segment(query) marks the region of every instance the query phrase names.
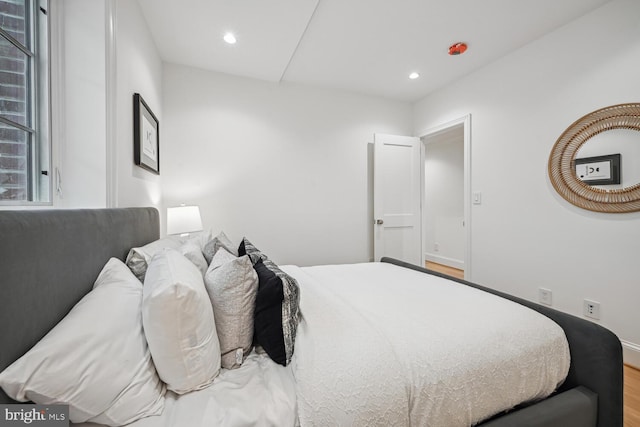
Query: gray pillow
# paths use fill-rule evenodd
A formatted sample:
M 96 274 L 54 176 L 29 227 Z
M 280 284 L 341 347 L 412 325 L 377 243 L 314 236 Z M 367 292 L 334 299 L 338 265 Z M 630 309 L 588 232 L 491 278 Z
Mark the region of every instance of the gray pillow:
M 144 283 L 144 279 L 146 274 L 147 268 L 149 263 L 155 254 L 161 250 L 166 248 L 177 249 L 183 244 L 183 240 L 178 237 L 164 237 L 166 238 L 159 239 L 144 246 L 131 249 L 129 252 L 125 262 L 127 266 L 140 281 Z
M 201 272 L 204 277 L 208 264 L 202 252 L 204 239 L 211 236 L 211 232 L 204 232 L 190 237 L 170 236 L 159 239 L 144 246 L 130 249 L 125 263 L 138 279 L 144 283 L 146 272 L 149 264 L 154 255 L 164 249 L 175 249 L 192 262 Z
M 223 368 L 232 369 L 239 367 L 251 350 L 253 341 L 255 300 L 258 286 L 258 277 L 248 256 L 236 257 L 224 249 L 220 249 L 215 254 L 205 275 L 205 285 L 212 304 L 222 357 L 221 363 Z
M 178 248 L 178 252 L 179 252 L 183 255 L 197 267 L 203 276 L 206 272 L 208 268 L 207 262 L 203 254 L 200 246 L 194 241 L 190 240 Z
M 228 252 L 236 257 L 238 254 L 237 249 L 237 245 L 233 244 L 222 230 L 218 235 L 206 244 L 203 249 L 203 253 L 208 263 L 210 264 L 214 256 L 220 248 L 224 248 Z

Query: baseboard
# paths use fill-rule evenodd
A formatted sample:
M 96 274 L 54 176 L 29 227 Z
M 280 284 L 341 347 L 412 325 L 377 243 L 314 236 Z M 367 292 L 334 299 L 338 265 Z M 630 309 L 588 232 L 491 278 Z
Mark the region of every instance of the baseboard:
M 459 260 L 438 255 L 431 253 L 425 253 L 424 255 L 425 261 L 433 262 L 462 270 L 464 270 L 464 261 Z
M 623 351 L 623 359 L 625 364 L 632 366 L 640 370 L 640 345 L 633 343 L 627 341 L 621 340 Z

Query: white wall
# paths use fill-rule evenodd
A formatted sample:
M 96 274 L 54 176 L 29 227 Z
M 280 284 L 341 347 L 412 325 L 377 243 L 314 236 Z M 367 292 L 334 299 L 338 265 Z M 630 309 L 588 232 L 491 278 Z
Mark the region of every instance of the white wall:
M 108 58 L 108 0 L 65 0 L 52 3 L 54 10 L 52 24 L 53 35 L 52 78 L 53 164 L 60 170 L 62 194 L 55 192 L 55 170 L 52 179 L 54 186 L 54 206 L 63 208 L 84 207 L 106 207 L 110 187 L 115 195 L 113 206 L 160 206 L 161 196 L 160 177 L 133 165 L 133 92 L 139 92 L 161 120 L 162 92 L 161 81 L 162 63 L 137 2 L 122 0 L 114 0 L 116 52 L 113 58 Z M 107 123 L 108 102 L 115 102 L 115 119 L 113 123 Z M 109 60 L 115 61 L 114 73 L 110 75 Z M 113 140 L 107 141 L 108 129 L 114 135 Z M 113 162 L 110 166 L 108 152 L 113 155 Z M 111 100 L 109 87 L 115 87 Z
M 145 170 L 134 164 L 133 157 L 133 94 L 139 92 L 159 120 L 160 126 L 160 156 L 165 155 L 165 149 L 169 144 L 163 133 L 162 90 L 162 63 L 151 35 L 137 1 L 119 0 L 115 3 L 117 28 L 116 33 L 117 56 L 116 97 L 117 107 L 116 124 L 116 157 L 117 171 L 116 175 L 117 207 L 146 206 L 153 206 L 160 208 L 162 179 L 166 174 L 161 168 L 159 176 Z M 165 218 L 161 209 L 161 218 Z
M 425 245 L 425 259 L 464 270 L 464 264 L 466 241 L 465 229 L 463 225 L 464 215 L 464 127 L 460 126 L 426 139 L 425 150 L 425 187 L 425 202 L 423 206 Z
M 293 263 L 301 265 L 368 261 L 371 257 L 372 212 L 371 207 L 370 143 L 374 133 L 411 134 L 411 106 L 407 103 L 291 84 L 276 84 L 199 70 L 165 63 L 163 79 L 163 148 L 161 167 L 169 178 L 163 180 L 163 196 L 166 207 L 183 203 L 200 205 L 204 225 L 216 232 L 222 229 L 237 241 L 245 235 L 279 264 Z
M 53 14 L 52 27 L 54 43 L 52 58 L 54 66 L 52 75 L 53 95 L 52 120 L 56 121 L 53 128 L 54 148 L 53 156 L 54 170 L 51 176 L 54 183 L 54 203 L 56 207 L 72 208 L 77 207 L 106 207 L 106 172 L 105 71 L 105 11 L 104 0 L 66 0 L 62 2 L 52 2 Z M 55 167 L 60 171 L 62 193 L 56 192 L 55 179 Z
M 482 191 L 482 205 L 472 205 L 472 280 L 532 300 L 537 300 L 537 288 L 543 286 L 553 291 L 553 306 L 581 317 L 583 298 L 589 298 L 601 302 L 601 322 L 628 343 L 640 343 L 640 311 L 636 308 L 640 297 L 640 213 L 612 215 L 589 212 L 570 205 L 555 193 L 547 175 L 548 156 L 557 138 L 573 121 L 594 110 L 610 105 L 638 101 L 640 82 L 637 71 L 640 66 L 640 2 L 632 0 L 616 0 L 571 23 L 417 103 L 414 109 L 415 134 L 468 113 L 472 113 L 472 191 Z

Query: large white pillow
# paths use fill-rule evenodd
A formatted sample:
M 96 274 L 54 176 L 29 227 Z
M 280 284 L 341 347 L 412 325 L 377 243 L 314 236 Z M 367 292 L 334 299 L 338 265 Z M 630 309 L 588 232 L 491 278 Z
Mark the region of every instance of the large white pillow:
M 258 286 L 258 277 L 248 256 L 236 257 L 221 247 L 215 254 L 205 275 L 205 283 L 213 308 L 222 357 L 221 362 L 223 368 L 230 369 L 239 367 L 250 351 L 253 343 L 255 302 Z
M 29 351 L 0 374 L 0 385 L 11 398 L 20 401 L 32 401 L 38 404 L 69 404 L 69 420 L 74 423 L 91 422 L 115 426 L 127 424 L 143 417 L 160 414 L 163 410 L 165 389 L 155 370 L 143 331 L 141 311 L 142 301 L 142 285 L 120 260 L 112 258 L 104 267 L 94 285 L 94 289 L 88 294 L 41 340 Z
M 212 308 L 200 271 L 180 253 L 172 249 L 165 249 L 155 254 L 148 266 L 143 288 L 143 305 L 142 314 L 145 333 L 154 362 L 159 375 L 169 389 L 181 394 L 208 386 L 218 374 L 221 366 L 220 350 Z

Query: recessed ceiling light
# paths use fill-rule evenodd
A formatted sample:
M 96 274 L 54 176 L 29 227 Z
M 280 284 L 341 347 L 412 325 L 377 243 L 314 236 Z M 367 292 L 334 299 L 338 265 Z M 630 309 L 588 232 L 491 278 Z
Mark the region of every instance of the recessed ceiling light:
M 226 43 L 230 44 L 234 44 L 236 43 L 236 39 L 233 33 L 228 32 L 230 33 L 226 33 L 223 38 Z
M 420 77 L 419 73 L 415 72 L 413 72 L 409 75 L 409 79 L 413 79 L 412 80 L 416 79 Z

